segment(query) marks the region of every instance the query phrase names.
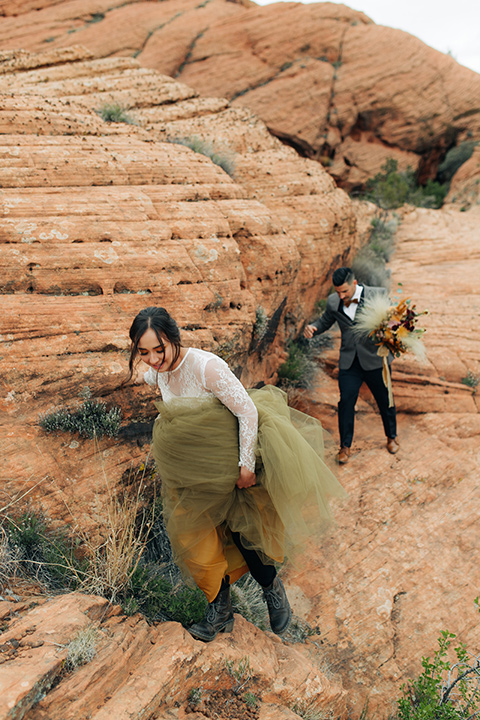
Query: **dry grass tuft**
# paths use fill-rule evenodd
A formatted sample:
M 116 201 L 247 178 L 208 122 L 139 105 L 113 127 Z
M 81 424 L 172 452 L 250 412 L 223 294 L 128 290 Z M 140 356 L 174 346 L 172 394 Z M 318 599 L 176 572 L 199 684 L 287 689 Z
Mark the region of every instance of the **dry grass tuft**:
M 106 503 L 100 506 L 96 513 L 97 524 L 100 529 L 98 535 L 91 537 L 76 525 L 82 549 L 88 561 L 88 568 L 80 570 L 72 565 L 71 570 L 77 580 L 79 588 L 86 592 L 103 596 L 113 602 L 123 594 L 138 566 L 146 547 L 149 531 L 154 521 L 155 502 L 147 510 L 144 498 L 146 464 L 137 484 L 121 488 L 112 488 L 104 469 L 102 467 L 107 499 Z M 68 508 L 74 520 L 74 513 Z

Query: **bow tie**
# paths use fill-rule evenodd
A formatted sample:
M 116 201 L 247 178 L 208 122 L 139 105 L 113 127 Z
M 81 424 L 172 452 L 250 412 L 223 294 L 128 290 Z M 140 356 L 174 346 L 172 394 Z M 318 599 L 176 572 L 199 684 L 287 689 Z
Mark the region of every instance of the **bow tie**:
M 353 303 L 357 304 L 359 303 L 359 299 L 357 298 L 358 299 L 353 299 L 349 301 L 343 301 L 344 306 L 347 308 Z

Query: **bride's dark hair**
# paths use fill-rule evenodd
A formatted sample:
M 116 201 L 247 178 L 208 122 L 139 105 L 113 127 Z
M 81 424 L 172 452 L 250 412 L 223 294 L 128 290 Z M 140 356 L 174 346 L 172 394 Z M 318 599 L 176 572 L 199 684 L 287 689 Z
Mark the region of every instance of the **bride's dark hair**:
M 164 341 L 166 340 L 172 344 L 173 348 L 173 357 L 172 362 L 169 367 L 170 370 L 178 359 L 182 347 L 181 343 L 180 332 L 176 322 L 164 308 L 152 306 L 141 310 L 134 319 L 130 328 L 129 333 L 131 341 L 129 364 L 129 375 L 125 383 L 132 379 L 134 369 L 135 361 L 138 354 L 138 345 L 141 338 L 148 329 L 152 329 L 155 333 L 159 342 L 159 346 L 164 350 Z

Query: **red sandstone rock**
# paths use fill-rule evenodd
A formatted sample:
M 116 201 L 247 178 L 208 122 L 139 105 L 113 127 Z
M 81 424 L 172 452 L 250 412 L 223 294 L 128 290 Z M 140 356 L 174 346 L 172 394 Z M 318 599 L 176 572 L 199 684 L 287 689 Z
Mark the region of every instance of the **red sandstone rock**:
M 277 375 L 286 334 L 295 332 L 305 316 L 305 307 L 313 304 L 337 254 L 349 259 L 364 237 L 364 229 L 357 234 L 355 206 L 317 163 L 301 158 L 270 136 L 262 122 L 246 110 L 231 108 L 225 99 L 200 99 L 192 89 L 126 58 L 91 60 L 85 50 L 72 47 L 37 56 L 6 54 L 2 70 L 1 135 L 0 200 L 1 211 L 3 386 L 0 408 L 4 436 L 3 491 L 17 498 L 25 489 L 54 516 L 90 527 L 92 502 L 106 494 L 104 474 L 113 482 L 144 458 L 148 450 L 119 440 L 101 439 L 98 445 L 74 436 L 48 436 L 38 427 L 39 414 L 59 405 L 79 403 L 82 387 L 123 407 L 126 424 L 139 415 L 150 422 L 156 413 L 148 387 L 113 392 L 127 372 L 128 325 L 141 307 L 156 304 L 166 305 L 178 319 L 186 342 L 223 353 L 248 386 Z M 257 307 L 261 306 L 273 323 L 268 353 L 249 353 Z M 233 178 L 204 155 L 170 140 L 200 137 L 231 162 Z M 104 122 L 97 112 L 108 102 L 127 102 L 134 124 Z
M 175 708 L 185 708 L 191 688 L 201 689 L 203 699 L 213 690 L 233 688 L 226 664 L 230 660 L 237 666 L 240 658 L 248 658 L 251 677 L 250 690 L 265 702 L 265 712 L 261 715 L 265 720 L 272 717 L 275 709 L 285 720 L 299 716 L 283 710 L 282 706 L 292 707 L 295 703 L 307 703 L 318 711 L 332 710 L 339 716 L 344 714 L 345 694 L 339 685 L 327 679 L 319 669 L 314 656 L 309 661 L 292 646 L 287 645 L 271 633 L 266 634 L 236 615 L 234 631 L 209 644 L 196 641 L 177 623 L 166 623 L 150 626 L 139 616 L 129 617 L 110 614 L 107 601 L 78 593 L 58 597 L 29 612 L 12 624 L 2 636 L 2 644 L 17 645 L 16 655 L 0 665 L 0 716 L 42 720 L 90 718 L 100 720 L 114 717 L 121 720 L 148 713 L 151 718 L 184 717 Z M 92 641 L 93 657 L 89 662 L 61 675 L 70 642 L 86 627 L 97 628 L 96 638 Z M 21 642 L 27 636 L 28 643 Z
M 311 543 L 302 571 L 290 568 L 287 585 L 296 612 L 321 628 L 327 657 L 340 674 L 358 713 L 366 701 L 382 718 L 393 715 L 402 682 L 421 673 L 421 656 L 433 656 L 441 630 L 451 630 L 476 653 L 480 644 L 478 617 L 473 601 L 480 578 L 476 561 L 471 561 L 478 525 L 477 488 L 480 471 L 478 444 L 480 429 L 478 393 L 461 381 L 469 375 L 480 377 L 476 327 L 480 306 L 476 278 L 480 259 L 476 243 L 480 215 L 478 206 L 469 211 L 412 209 L 403 214 L 391 263 L 393 291 L 402 282 L 402 297 L 411 297 L 419 309 L 430 310 L 423 320 L 428 361 L 425 366 L 409 355 L 394 361 L 392 376 L 398 415 L 400 450 L 394 457 L 387 452 L 379 415 L 369 391 L 363 387 L 357 407 L 355 436 L 351 461 L 340 469 L 340 478 L 350 497 L 336 508 L 337 528 L 326 538 Z M 320 417 L 336 441 L 338 437 L 335 408 L 339 397 L 335 379 L 321 375 L 315 395 L 299 396 L 299 406 Z M 337 368 L 338 344 L 322 357 L 329 374 Z
M 11 285 L 2 299 L 3 385 L 1 404 L 4 443 L 3 488 L 14 497 L 43 479 L 31 496 L 64 521 L 72 508 L 81 526 L 95 523 L 94 507 L 106 494 L 102 473 L 115 479 L 146 451 L 119 440 L 102 440 L 95 452 L 92 442 L 64 436 L 46 437 L 37 426 L 37 412 L 77 396 L 83 384 L 123 406 L 129 419 L 150 404 L 148 388 L 113 393 L 125 366 L 125 335 L 129 320 L 141 305 L 166 299 L 179 309 L 187 342 L 235 352 L 246 383 L 275 378 L 285 331 L 281 323 L 278 340 L 261 359 L 246 354 L 258 304 L 270 314 L 286 299 L 287 328 L 292 330 L 309 317 L 315 299 L 327 293 L 331 267 L 348 260 L 367 230 L 371 209 L 354 204 L 336 188 L 318 163 L 302 161 L 271 138 L 258 118 L 221 100 L 197 99 L 194 91 L 120 58 L 92 62 L 73 49 L 68 59 L 49 51 L 48 58 L 11 57 L 1 86 L 7 91 L 0 121 L 12 134 L 2 137 L 1 191 L 3 275 Z M 368 694 L 372 711 L 387 717 L 403 681 L 420 671 L 420 655 L 432 655 L 441 629 L 453 630 L 475 650 L 480 642 L 470 588 L 479 586 L 476 558 L 479 413 L 477 395 L 461 381 L 469 371 L 479 375 L 477 340 L 477 210 L 467 212 L 415 210 L 404 215 L 392 268 L 394 277 L 421 307 L 429 307 L 427 342 L 429 362 L 425 369 L 408 357 L 395 363 L 393 376 L 399 409 L 400 451 L 394 458 L 386 452 L 380 425 L 367 392 L 360 399 L 354 457 L 340 473 L 350 498 L 336 509 L 338 526 L 320 540 L 313 539 L 302 564 L 291 568 L 286 585 L 296 612 L 321 627 L 322 655 L 348 690 L 349 712 L 359 714 Z M 158 668 L 162 696 L 157 698 L 142 668 L 136 679 L 111 673 L 110 659 L 94 678 L 101 688 L 104 676 L 119 685 L 116 701 L 133 708 L 137 692 L 143 709 L 158 701 L 159 717 L 182 717 L 175 708 L 160 706 L 178 690 L 168 667 Z M 235 634 L 201 650 L 192 684 L 201 677 L 204 649 L 213 673 L 228 650 L 236 660 L 261 634 L 239 618 Z M 234 153 L 234 178 L 186 148 L 162 142 L 167 137 L 197 136 L 222 142 L 222 151 Z M 323 374 L 316 395 L 302 400 L 335 435 L 336 381 Z M 106 96 L 110 100 L 132 98 L 138 126 L 104 124 L 93 111 Z M 108 630 L 122 648 L 140 634 L 142 620 L 107 619 Z M 84 666 L 67 687 L 73 702 L 98 703 L 98 695 L 74 697 L 74 681 L 87 682 L 93 667 Z M 32 711 L 45 719 L 57 709 L 63 683 Z M 176 626 L 171 639 L 164 625 L 158 627 L 160 647 L 179 647 L 179 636 L 197 645 Z M 18 700 L 49 684 L 33 675 L 29 687 L 10 686 Z M 262 644 L 258 657 L 276 657 L 293 649 L 273 639 L 274 649 Z M 64 653 L 45 654 L 54 675 L 60 671 Z M 311 666 L 288 654 L 287 665 L 301 674 Z M 320 704 L 343 703 L 337 691 L 317 696 Z M 21 646 L 21 658 L 30 652 L 41 659 L 44 646 Z M 326 367 L 336 367 L 336 350 L 325 355 Z M 57 637 L 64 638 L 75 629 L 62 627 Z M 75 628 L 86 620 L 75 611 Z M 295 648 L 307 658 L 312 647 Z M 268 681 L 283 683 L 282 675 Z
M 412 166 L 423 180 L 435 177 L 439 163 L 454 144 L 480 136 L 480 117 L 476 100 L 480 92 L 480 77 L 448 56 L 435 51 L 405 32 L 375 25 L 365 14 L 335 3 L 279 3 L 260 8 L 253 3 L 218 0 L 199 4 L 193 0 L 171 0 L 162 3 L 128 2 L 113 8 L 107 0 L 24 3 L 22 7 L 14 0 L 6 0 L 0 8 L 7 15 L 0 29 L 0 48 L 38 50 L 63 48 L 81 43 L 97 57 L 135 56 L 142 65 L 175 76 L 205 95 L 226 96 L 236 105 L 252 109 L 277 135 L 307 155 L 323 162 L 345 189 L 357 189 L 378 171 L 387 158 L 397 159 L 400 167 Z

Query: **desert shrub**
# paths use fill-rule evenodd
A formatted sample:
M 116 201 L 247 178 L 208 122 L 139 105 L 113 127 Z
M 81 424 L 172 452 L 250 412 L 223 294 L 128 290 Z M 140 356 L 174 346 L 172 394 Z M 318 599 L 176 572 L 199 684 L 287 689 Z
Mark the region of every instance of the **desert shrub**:
M 425 186 L 418 185 L 416 179 L 414 171 L 409 168 L 404 171 L 398 171 L 398 162 L 390 157 L 381 167 L 382 171 L 367 181 L 363 198 L 374 203 L 381 208 L 385 210 L 398 208 L 407 203 L 420 207 L 433 208 L 440 208 L 448 190 L 447 186 L 435 181 L 429 180 Z
M 6 569 L 10 578 L 17 575 L 34 579 L 50 590 L 56 590 L 66 588 L 75 588 L 77 584 L 75 574 L 72 569 L 80 570 L 82 563 L 76 559 L 75 552 L 79 544 L 70 538 L 63 532 L 53 528 L 50 522 L 43 513 L 28 509 L 14 516 L 3 516 L 0 529 L 3 539 L 3 552 L 9 561 Z
M 252 678 L 252 670 L 251 670 L 249 658 L 246 656 L 239 659 L 237 666 L 233 660 L 226 660 L 225 663 L 226 672 L 230 679 L 232 688 L 232 692 L 236 695 L 247 686 Z
M 325 720 L 325 711 L 317 707 L 314 701 L 309 701 L 302 699 L 298 699 L 288 706 L 294 713 L 304 720 Z
M 308 353 L 306 344 L 292 340 L 288 342 L 287 347 L 288 356 L 284 363 L 278 368 L 279 386 L 283 388 L 309 388 L 313 387 L 317 370 L 317 366 Z
M 96 647 L 99 637 L 99 631 L 92 625 L 80 630 L 74 638 L 70 642 L 67 647 L 67 655 L 64 668 L 68 671 L 72 671 L 81 666 L 91 661 L 94 657 L 96 653 Z
M 58 432 L 58 431 L 75 433 L 88 438 L 99 438 L 103 436 L 116 437 L 120 429 L 121 417 L 121 409 L 116 406 L 108 410 L 105 402 L 91 398 L 90 390 L 86 387 L 83 392 L 84 402 L 75 410 L 71 410 L 64 406 L 56 408 L 40 416 L 39 423 L 46 432 Z
M 198 704 L 199 705 L 202 699 L 202 688 L 194 687 L 189 690 L 188 697 L 188 701 L 191 706 L 195 708 Z
M 0 525 L 0 587 L 4 586 L 10 578 L 14 578 L 19 571 L 20 565 L 20 554 L 19 549 L 10 542 L 7 532 L 4 527 Z
M 253 331 L 253 338 L 257 343 L 261 341 L 265 334 L 267 330 L 268 326 L 269 318 L 265 310 L 262 306 L 257 306 L 256 311 L 256 317 L 254 326 Z
M 231 588 L 232 605 L 234 612 L 240 614 L 251 623 L 263 630 L 269 629 L 268 613 L 262 590 L 259 584 L 255 581 L 251 575 L 246 574 L 237 582 Z
M 473 371 L 468 371 L 468 375 L 463 378 L 462 378 L 461 382 L 471 388 L 476 389 L 479 384 L 480 380 L 479 376 L 472 372 Z
M 438 647 L 433 658 L 423 657 L 422 662 L 423 671 L 416 680 L 410 681 L 402 686 L 403 695 L 398 702 L 398 717 L 402 720 L 466 720 L 477 717 L 480 711 L 480 656 L 473 657 L 467 652 L 465 644 L 460 643 L 453 649 L 456 661 L 452 663 L 448 656 L 449 649 L 456 635 L 443 630 L 438 640 Z
M 288 356 L 284 363 L 278 368 L 279 386 L 284 389 L 295 388 L 303 388 L 308 389 L 313 388 L 318 368 L 316 360 L 324 348 L 331 347 L 333 342 L 331 337 L 327 332 L 314 337 L 308 341 L 302 337 L 288 342 L 287 347 Z
M 478 142 L 472 140 L 461 142 L 458 146 L 457 146 L 450 149 L 442 162 L 439 166 L 437 176 L 440 182 L 449 183 L 454 175 L 461 166 L 471 157 Z
M 117 103 L 105 103 L 95 112 L 106 122 L 134 124 L 136 123 L 125 107 Z
M 141 611 L 149 621 L 173 621 L 178 622 L 187 627 L 203 618 L 208 604 L 202 591 L 196 587 L 189 587 L 180 580 L 173 584 L 168 576 L 163 575 L 161 563 L 156 564 L 150 563 L 137 568 L 131 578 L 122 603 L 125 611 L 129 614 Z
M 214 163 L 220 167 L 229 175 L 233 178 L 235 167 L 233 159 L 228 154 L 218 151 L 211 142 L 198 137 L 197 135 L 192 137 L 169 138 L 169 142 L 180 144 L 188 147 L 195 152 L 205 155 L 207 157 Z
M 390 282 L 390 272 L 386 267 L 385 260 L 381 257 L 368 245 L 360 249 L 352 262 L 351 266 L 355 274 L 356 278 L 361 285 L 365 284 L 371 286 L 389 288 Z
M 387 262 L 389 261 L 393 252 L 395 235 L 398 228 L 398 219 L 395 215 L 391 215 L 383 210 L 375 215 L 371 222 L 370 232 L 368 245 L 374 251 L 376 255 L 382 258 Z
M 368 244 L 361 248 L 352 262 L 352 268 L 359 283 L 373 286 L 389 288 L 390 282 L 390 272 L 385 265 L 390 259 L 393 252 L 395 234 L 398 227 L 398 221 L 397 217 L 382 209 L 372 218 Z

